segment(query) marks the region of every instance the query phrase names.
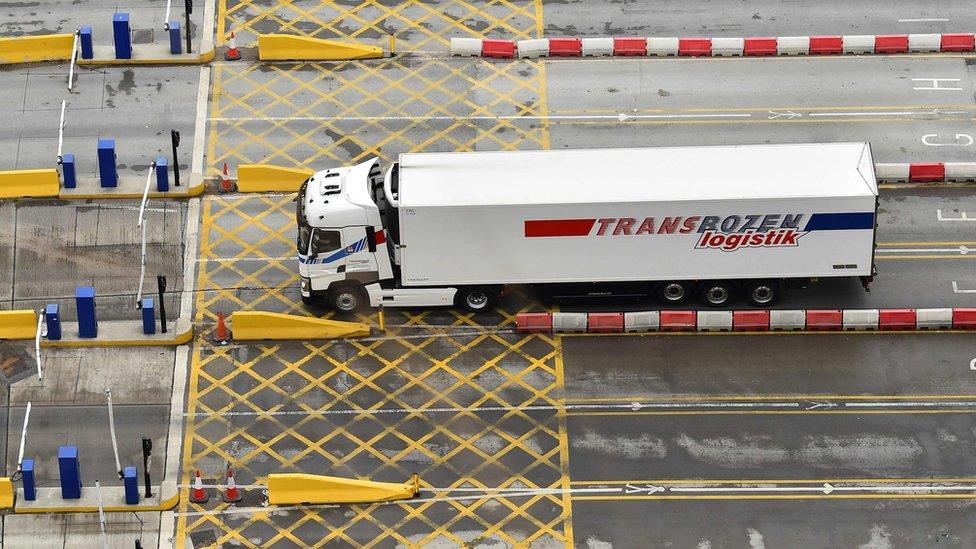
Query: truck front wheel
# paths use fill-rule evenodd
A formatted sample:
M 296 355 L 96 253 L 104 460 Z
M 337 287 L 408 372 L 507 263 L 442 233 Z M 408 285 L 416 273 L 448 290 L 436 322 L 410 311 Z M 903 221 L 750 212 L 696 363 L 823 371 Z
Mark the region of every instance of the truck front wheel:
M 470 312 L 481 312 L 489 310 L 493 307 L 496 296 L 495 292 L 488 287 L 472 287 L 460 288 L 456 295 L 456 304 L 463 309 Z
M 338 312 L 345 313 L 351 313 L 355 312 L 363 307 L 366 301 L 366 297 L 364 291 L 359 286 L 344 285 L 331 289 L 329 292 L 328 301 L 331 308 Z

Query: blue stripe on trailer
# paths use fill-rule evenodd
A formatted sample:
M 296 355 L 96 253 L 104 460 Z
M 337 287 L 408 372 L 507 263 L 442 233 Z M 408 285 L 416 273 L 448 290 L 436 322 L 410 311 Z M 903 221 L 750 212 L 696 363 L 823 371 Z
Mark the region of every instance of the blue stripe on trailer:
M 805 231 L 828 230 L 847 230 L 874 229 L 875 224 L 873 212 L 857 212 L 853 213 L 817 213 L 812 215 L 804 230 Z

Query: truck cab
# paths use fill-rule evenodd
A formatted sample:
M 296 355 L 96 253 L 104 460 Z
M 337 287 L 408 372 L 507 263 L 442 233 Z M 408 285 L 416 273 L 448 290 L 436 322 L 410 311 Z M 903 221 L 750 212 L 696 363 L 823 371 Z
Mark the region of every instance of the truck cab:
M 401 287 L 399 276 L 399 254 L 400 246 L 398 199 L 398 163 L 392 164 L 384 174 L 380 168 L 379 159 L 373 158 L 355 166 L 335 168 L 318 172 L 303 183 L 296 200 L 297 244 L 302 301 L 311 306 L 327 306 L 340 312 L 350 313 L 365 306 L 448 306 L 454 304 L 457 289 L 441 287 Z M 470 296 L 465 295 L 476 306 L 473 310 L 488 308 L 494 296 L 486 293 L 483 297 L 476 292 Z
M 354 166 L 330 169 L 315 173 L 301 186 L 297 199 L 297 248 L 303 301 L 313 305 L 326 304 L 339 311 L 350 312 L 364 306 L 367 298 L 364 286 L 394 278 L 394 245 L 388 240 L 378 202 L 383 203 L 382 197 L 383 179 L 378 160 L 374 158 Z

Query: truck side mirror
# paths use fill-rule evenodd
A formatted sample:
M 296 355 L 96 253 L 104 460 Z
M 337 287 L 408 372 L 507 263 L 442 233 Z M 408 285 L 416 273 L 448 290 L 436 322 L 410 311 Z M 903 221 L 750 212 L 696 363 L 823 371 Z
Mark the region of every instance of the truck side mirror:
M 365 228 L 366 236 L 368 247 L 369 252 L 376 252 L 377 246 L 375 230 L 372 226 L 368 226 Z

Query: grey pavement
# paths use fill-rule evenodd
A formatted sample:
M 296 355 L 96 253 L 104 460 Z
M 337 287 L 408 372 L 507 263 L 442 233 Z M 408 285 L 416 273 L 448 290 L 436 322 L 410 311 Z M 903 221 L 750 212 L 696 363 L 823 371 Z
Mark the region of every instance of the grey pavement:
M 971 135 L 974 112 L 973 73 L 963 59 L 854 57 L 817 58 L 725 59 L 676 60 L 672 59 L 570 60 L 546 62 L 546 72 L 552 148 L 730 144 L 745 143 L 870 141 L 877 162 L 972 160 L 974 146 L 932 146 L 922 143 L 952 143 L 958 134 Z M 969 140 L 958 138 L 961 145 Z
M 146 2 L 114 2 L 103 0 L 74 0 L 69 4 L 52 0 L 6 2 L 0 15 L 0 36 L 12 36 L 74 33 L 83 26 L 91 26 L 94 45 L 113 46 L 113 17 L 116 12 L 129 13 L 132 44 L 163 43 L 168 45 L 169 37 L 163 26 L 167 0 L 150 0 Z M 194 0 L 190 19 L 194 52 L 198 49 L 200 42 L 200 30 L 204 13 L 205 0 Z M 185 27 L 184 0 L 173 0 L 169 20 L 179 20 L 181 27 Z M 185 33 L 183 37 L 185 48 Z
M 130 200 L 90 203 L 83 201 L 27 200 L 0 202 L 0 231 L 12 237 L 0 242 L 0 257 L 9 257 L 11 261 L 3 262 L 0 274 L 0 297 L 8 308 L 30 308 L 38 310 L 48 303 L 59 303 L 63 320 L 77 319 L 74 298 L 76 287 L 90 285 L 96 288 L 97 317 L 105 320 L 142 319 L 135 307 L 140 275 L 141 229 L 137 226 L 140 202 Z M 180 292 L 183 287 L 184 241 L 187 203 L 168 200 L 149 200 L 146 217 L 147 239 L 147 263 L 142 295 L 157 299 L 156 274 L 167 276 L 166 306 L 168 319 L 176 319 L 180 313 Z
M 77 176 L 97 176 L 97 143 L 100 138 L 115 138 L 118 175 L 146 177 L 150 163 L 163 154 L 172 163 L 170 129 L 181 132 L 180 169 L 188 173 L 193 139 L 196 99 L 200 73 L 200 67 L 132 67 L 78 68 L 75 73 L 76 79 L 72 92 L 67 92 L 68 65 L 51 64 L 7 69 L 0 81 L 0 116 L 6 122 L 0 130 L 0 148 L 14 153 L 0 155 L 0 170 L 45 168 L 56 167 L 58 127 L 62 100 L 67 100 L 63 152 L 75 154 Z
M 88 489 L 97 478 L 105 486 L 122 485 L 117 476 L 110 438 L 105 389 L 112 389 L 119 451 L 123 466 L 136 466 L 142 479 L 141 437 L 153 438 L 153 484 L 159 484 L 165 469 L 164 463 L 175 352 L 169 348 L 96 348 L 47 350 L 41 354 L 44 358 L 44 379 L 41 383 L 33 375 L 14 384 L 9 388 L 9 418 L 5 424 L 7 450 L 5 459 L 7 472 L 16 471 L 18 446 L 27 402 L 32 403 L 25 457 L 34 459 L 37 483 L 41 487 L 59 486 L 57 452 L 60 445 L 78 445 L 83 484 Z
M 27 515 L 7 515 L 3 522 L 4 547 L 31 549 L 48 549 L 52 547 L 60 547 L 64 549 L 85 549 L 104 546 L 97 514 L 45 515 L 29 514 Z M 106 518 L 106 528 L 108 547 L 112 549 L 131 549 L 136 539 L 140 540 L 145 548 L 157 547 L 160 518 L 160 513 L 107 513 Z
M 842 0 L 825 0 L 815 3 L 780 0 L 765 0 L 745 2 L 717 2 L 705 0 L 688 0 L 678 4 L 653 2 L 623 2 L 612 0 L 556 0 L 543 2 L 545 35 L 620 36 L 628 35 L 687 36 L 778 36 L 848 34 L 890 34 L 942 32 L 970 32 L 976 6 L 964 0 L 947 0 L 926 3 L 907 0 L 849 2 Z

